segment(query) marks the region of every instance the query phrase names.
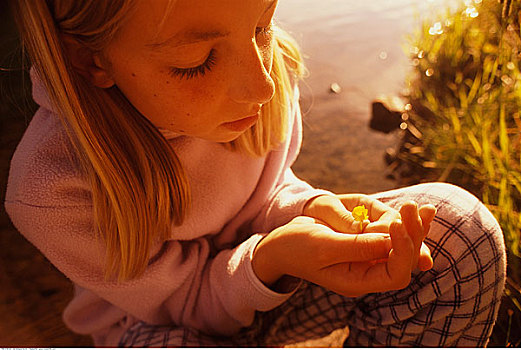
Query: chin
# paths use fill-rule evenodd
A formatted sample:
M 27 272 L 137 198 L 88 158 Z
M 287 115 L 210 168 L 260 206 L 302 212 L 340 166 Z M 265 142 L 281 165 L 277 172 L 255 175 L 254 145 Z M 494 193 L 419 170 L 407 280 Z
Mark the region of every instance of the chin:
M 239 138 L 242 134 L 243 133 L 238 134 L 233 136 L 227 137 L 222 138 L 222 140 L 215 141 L 215 142 L 222 143 L 228 143 L 233 141 Z
M 239 138 L 244 132 L 230 132 L 230 133 L 218 135 L 209 135 L 199 136 L 200 139 L 203 139 L 207 141 L 219 143 L 228 143 L 233 141 Z

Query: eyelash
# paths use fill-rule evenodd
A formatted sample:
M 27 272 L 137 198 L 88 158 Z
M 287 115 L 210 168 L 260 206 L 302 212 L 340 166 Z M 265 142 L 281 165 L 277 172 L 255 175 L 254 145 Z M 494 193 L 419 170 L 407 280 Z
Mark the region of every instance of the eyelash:
M 216 58 L 214 49 L 212 49 L 204 63 L 196 67 L 188 68 L 178 68 L 172 67 L 170 70 L 170 74 L 181 79 L 185 79 L 189 80 L 198 76 L 204 76 L 207 71 L 211 71 L 212 68 L 215 64 Z
M 199 76 L 203 76 L 213 68 L 216 63 L 215 49 L 212 49 L 209 54 L 205 62 L 197 67 L 187 68 L 180 68 L 172 67 L 170 70 L 170 74 L 175 77 L 188 80 Z M 256 37 L 259 35 L 264 35 L 269 38 L 272 35 L 273 29 L 271 22 L 269 26 L 264 27 L 260 27 L 256 28 Z

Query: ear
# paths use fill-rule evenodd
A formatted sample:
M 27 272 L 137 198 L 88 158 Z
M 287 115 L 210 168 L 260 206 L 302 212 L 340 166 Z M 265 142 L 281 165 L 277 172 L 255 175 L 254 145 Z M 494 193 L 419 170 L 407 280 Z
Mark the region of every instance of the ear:
M 108 64 L 104 64 L 102 59 L 96 54 L 80 43 L 70 35 L 63 34 L 61 38 L 64 44 L 64 47 L 72 65 L 76 72 L 92 83 L 94 85 L 101 88 L 111 88 L 115 83 L 108 69 L 107 70 Z

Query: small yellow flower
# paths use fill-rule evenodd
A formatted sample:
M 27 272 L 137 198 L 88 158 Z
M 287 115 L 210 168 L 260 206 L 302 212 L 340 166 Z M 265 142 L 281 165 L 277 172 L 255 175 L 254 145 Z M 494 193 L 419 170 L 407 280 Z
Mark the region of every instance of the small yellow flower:
M 354 217 L 355 221 L 359 221 L 360 223 L 360 231 L 362 231 L 363 227 L 363 221 L 368 219 L 368 211 L 363 204 L 354 208 L 352 212 L 352 216 Z

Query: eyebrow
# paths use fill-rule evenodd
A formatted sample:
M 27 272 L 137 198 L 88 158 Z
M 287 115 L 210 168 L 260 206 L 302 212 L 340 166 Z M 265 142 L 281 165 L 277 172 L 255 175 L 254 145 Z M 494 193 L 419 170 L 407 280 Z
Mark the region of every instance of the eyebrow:
M 171 47 L 175 47 L 190 44 L 192 44 L 214 40 L 228 36 L 232 32 L 228 31 L 211 30 L 209 31 L 191 30 L 187 30 L 178 33 L 171 37 L 161 42 L 157 43 L 152 43 L 145 45 L 151 49 L 158 50 L 166 46 Z M 277 0 L 272 0 L 263 14 L 267 12 L 273 7 Z
M 166 46 L 174 47 L 201 42 L 209 41 L 228 36 L 230 33 L 229 31 L 223 32 L 217 30 L 205 31 L 191 30 L 178 33 L 177 34 L 162 42 L 158 43 L 147 44 L 147 46 L 153 49 L 160 49 Z

